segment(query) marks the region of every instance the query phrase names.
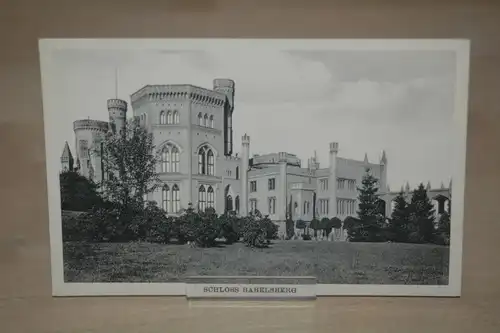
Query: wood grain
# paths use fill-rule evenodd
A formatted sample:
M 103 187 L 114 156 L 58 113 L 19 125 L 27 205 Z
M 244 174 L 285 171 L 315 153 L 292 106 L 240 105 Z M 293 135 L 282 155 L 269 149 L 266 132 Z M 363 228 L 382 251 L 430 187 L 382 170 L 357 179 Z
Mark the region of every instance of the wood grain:
M 498 210 L 500 179 L 500 150 L 500 5 L 499 1 L 473 0 L 442 1 L 376 0 L 316 0 L 221 1 L 213 0 L 143 1 L 1 0 L 0 13 L 0 78 L 2 95 L 0 117 L 0 207 L 2 212 L 0 238 L 0 332 L 7 332 L 272 332 L 482 332 L 500 332 L 500 252 Z M 464 37 L 472 40 L 465 221 L 463 297 L 459 299 L 409 298 L 322 298 L 315 303 L 269 304 L 239 303 L 221 307 L 203 303 L 190 304 L 183 298 L 77 298 L 55 299 L 51 297 L 47 200 L 46 196 L 43 125 L 37 40 L 41 37 L 260 37 L 413 38 Z

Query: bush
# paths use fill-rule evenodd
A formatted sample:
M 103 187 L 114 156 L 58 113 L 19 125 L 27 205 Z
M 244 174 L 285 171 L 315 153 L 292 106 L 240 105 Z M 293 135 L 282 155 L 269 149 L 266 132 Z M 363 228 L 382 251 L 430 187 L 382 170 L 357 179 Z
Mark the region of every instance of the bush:
M 220 234 L 220 222 L 217 215 L 213 209 L 208 209 L 204 212 L 197 212 L 192 209 L 188 209 L 184 214 L 174 219 L 174 231 L 179 242 L 184 243 L 188 241 L 195 242 L 198 246 L 205 247 L 216 246 L 216 240 Z
M 220 237 L 225 239 L 227 244 L 231 244 L 239 241 L 242 236 L 241 227 L 241 220 L 233 213 L 227 213 L 219 216 Z
M 291 219 L 287 219 L 286 222 L 286 233 L 287 239 L 291 239 L 294 237 L 295 233 L 294 221 Z
M 251 214 L 247 217 L 243 219 L 243 241 L 247 246 L 260 248 L 267 247 L 269 244 L 271 239 L 277 239 L 278 226 L 271 221 L 268 217 L 264 217 L 258 212 L 254 214 Z
M 303 240 L 310 240 L 313 238 L 308 234 L 303 234 L 302 237 Z

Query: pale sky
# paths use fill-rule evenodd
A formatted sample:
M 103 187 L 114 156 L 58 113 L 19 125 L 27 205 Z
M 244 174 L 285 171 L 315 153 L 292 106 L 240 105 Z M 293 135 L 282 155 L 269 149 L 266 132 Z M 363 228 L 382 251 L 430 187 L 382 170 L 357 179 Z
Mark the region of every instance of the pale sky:
M 61 151 L 66 139 L 73 149 L 74 139 L 72 125 L 74 120 L 88 118 L 108 121 L 106 99 L 115 97 L 115 67 L 119 68 L 118 97 L 130 102 L 130 94 L 148 84 L 191 84 L 211 89 L 213 78 L 232 78 L 236 85 L 235 106 L 233 124 L 236 153 L 240 150 L 241 136 L 246 132 L 251 138 L 251 154 L 284 151 L 296 154 L 307 166 L 307 160 L 316 150 L 322 167 L 328 167 L 328 142 L 339 142 L 339 156 L 362 160 L 366 152 L 370 161 L 378 161 L 384 148 L 388 158 L 388 182 L 393 190 L 397 190 L 408 180 L 411 186 L 428 181 L 436 188 L 443 182 L 447 185 L 451 176 L 452 150 L 452 118 L 454 105 L 455 55 L 450 51 L 339 51 L 325 50 L 286 52 L 275 50 L 258 51 L 243 47 L 219 52 L 211 50 L 169 51 L 167 46 L 164 50 L 65 50 L 56 51 L 53 60 L 58 64 L 56 79 L 60 98 L 55 106 L 60 115 L 61 144 L 56 148 Z

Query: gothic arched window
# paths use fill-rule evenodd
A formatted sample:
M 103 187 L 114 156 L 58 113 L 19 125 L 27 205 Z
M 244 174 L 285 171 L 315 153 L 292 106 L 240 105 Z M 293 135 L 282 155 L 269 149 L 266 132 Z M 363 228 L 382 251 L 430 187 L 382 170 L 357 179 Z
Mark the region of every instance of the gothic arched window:
M 227 212 L 233 211 L 233 202 L 232 197 L 231 195 L 227 195 L 226 198 L 226 204 L 225 202 L 226 207 L 226 211 L 229 211 Z
M 203 147 L 199 149 L 198 154 L 198 173 L 201 174 L 205 174 L 206 166 L 206 155 L 205 148 Z
M 204 116 L 203 122 L 203 126 L 208 127 L 209 123 L 208 125 L 208 116 L 206 113 Z
M 171 161 L 172 165 L 171 168 L 171 172 L 179 172 L 179 166 L 180 162 L 179 153 L 179 149 L 175 146 L 174 145 L 171 149 Z
M 201 211 L 205 211 L 206 207 L 206 191 L 204 186 L 202 184 L 199 188 L 198 195 L 198 209 Z
M 180 159 L 179 148 L 172 143 L 168 143 L 162 148 L 161 153 L 161 172 L 165 173 L 174 172 L 179 172 L 180 168 L 179 163 L 180 165 Z
M 212 114 L 209 119 L 210 123 L 210 127 L 213 128 L 214 128 L 214 117 Z
M 207 207 L 210 208 L 214 208 L 215 204 L 214 191 L 212 187 L 213 186 L 209 186 L 207 192 L 208 196 L 207 201 Z
M 169 209 L 171 205 L 170 202 L 171 201 L 170 192 L 169 186 L 165 184 L 162 189 L 162 209 L 167 213 L 169 213 Z
M 173 112 L 169 111 L 167 113 L 167 124 L 172 124 L 173 122 L 172 113 Z
M 236 196 L 235 201 L 235 209 L 236 213 L 239 213 L 240 207 L 240 200 L 239 196 Z
M 161 111 L 160 114 L 160 124 L 166 124 L 166 116 L 165 111 Z
M 174 111 L 173 116 L 173 120 L 174 124 L 179 124 L 180 122 L 180 116 L 178 111 Z
M 172 212 L 177 213 L 180 211 L 180 192 L 179 187 L 176 183 L 172 188 Z
M 198 115 L 198 125 L 201 126 L 203 125 L 203 120 L 202 115 L 200 112 Z
M 207 153 L 207 161 L 208 167 L 207 174 L 210 175 L 214 175 L 214 155 L 212 151 L 212 150 L 209 149 Z
M 239 177 L 239 166 L 237 166 L 236 169 L 235 174 L 236 172 L 236 178 L 238 181 Z

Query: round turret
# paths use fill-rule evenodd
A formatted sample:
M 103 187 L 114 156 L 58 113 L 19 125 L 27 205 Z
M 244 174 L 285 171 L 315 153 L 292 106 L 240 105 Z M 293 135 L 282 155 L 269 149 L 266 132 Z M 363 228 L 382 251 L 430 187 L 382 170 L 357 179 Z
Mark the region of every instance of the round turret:
M 218 78 L 213 80 L 213 90 L 221 93 L 225 94 L 227 98 L 230 105 L 231 111 L 234 107 L 234 102 L 235 86 L 235 82 L 230 79 Z
M 111 129 L 115 132 L 120 132 L 124 130 L 126 125 L 127 103 L 123 100 L 119 99 L 109 99 L 107 102 L 107 106 L 109 114 L 110 123 Z

